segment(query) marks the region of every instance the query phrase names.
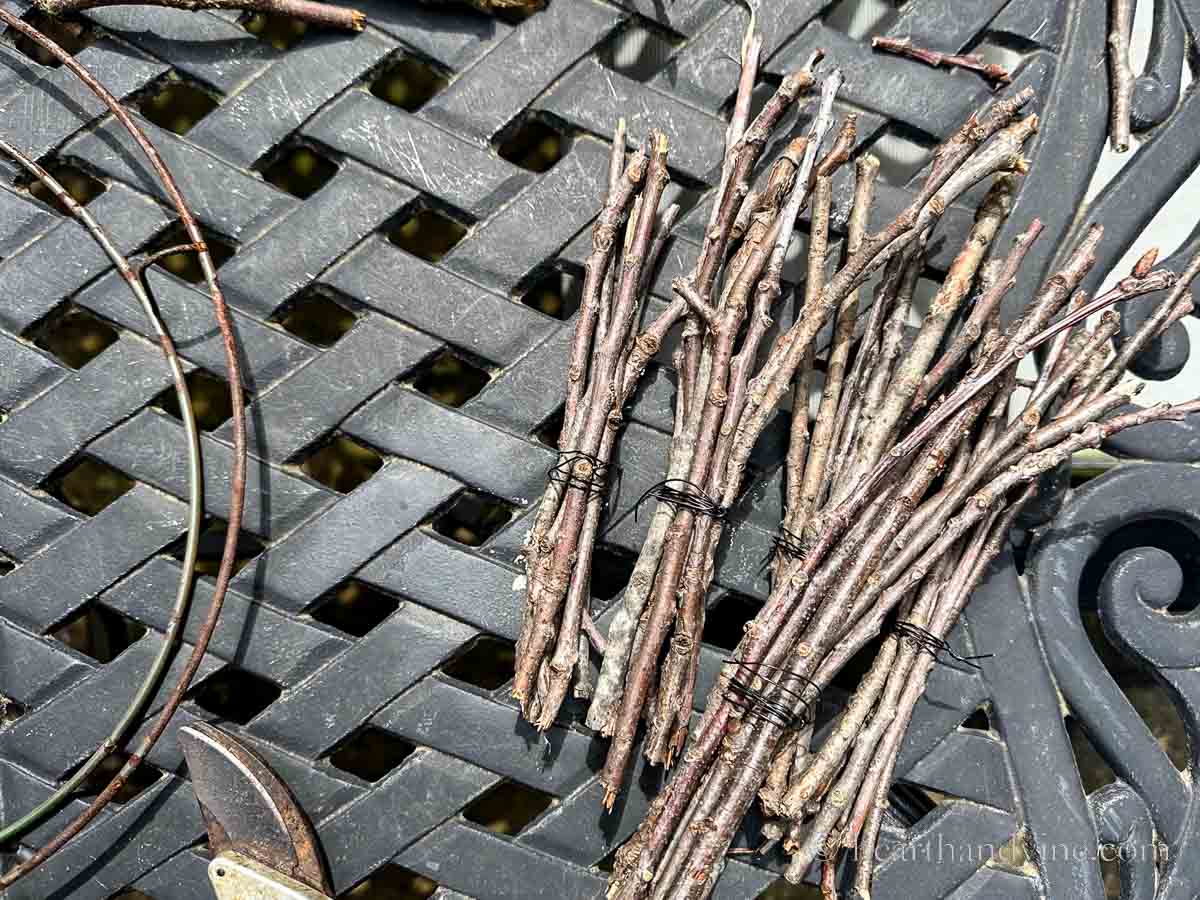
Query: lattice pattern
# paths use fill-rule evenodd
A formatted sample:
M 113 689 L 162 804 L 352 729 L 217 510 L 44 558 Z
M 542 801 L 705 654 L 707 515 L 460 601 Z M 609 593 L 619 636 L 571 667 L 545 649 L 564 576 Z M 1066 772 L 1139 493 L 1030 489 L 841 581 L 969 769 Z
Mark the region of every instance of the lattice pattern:
M 174 724 L 217 719 L 267 755 L 317 823 L 339 892 L 399 865 L 441 885 L 438 897 L 549 898 L 601 896 L 605 858 L 639 821 L 658 776 L 641 771 L 611 817 L 600 816 L 600 747 L 571 720 L 551 730 L 545 745 L 521 723 L 507 693 L 503 651 L 519 629 L 516 553 L 554 452 L 538 438 L 554 429 L 572 324 L 534 308 L 533 289 L 580 270 L 608 156 L 604 138 L 623 114 L 635 141 L 655 124 L 672 138 L 671 168 L 691 204 L 656 286 L 658 302 L 694 255 L 720 153 L 724 110 L 735 89 L 744 8 L 727 0 L 560 0 L 516 25 L 454 6 L 359 0 L 372 25 L 360 36 L 308 33 L 284 50 L 250 35 L 232 13 L 183 14 L 149 8 L 100 10 L 79 60 L 134 109 L 177 80 L 213 101 L 184 134 L 145 123 L 209 236 L 232 251 L 220 270 L 244 351 L 251 434 L 245 557 L 195 692 Z M 15 719 L 0 731 L 0 813 L 9 821 L 43 798 L 102 738 L 159 645 L 179 564 L 171 554 L 184 529 L 185 466 L 181 424 L 156 402 L 170 381 L 142 316 L 99 250 L 78 227 L 15 186 L 16 169 L 0 165 L 0 553 L 0 688 Z M 1042 93 L 1043 130 L 1010 229 L 1036 213 L 1048 221 L 1037 264 L 1071 227 L 1104 133 L 1103 16 L 1084 1 L 910 0 L 878 28 L 953 52 L 994 41 L 1022 51 L 1013 90 L 1032 83 Z M 969 858 L 930 866 L 911 850 L 952 838 L 958 845 L 1003 845 L 1025 821 L 1001 735 L 958 727 L 1000 687 L 985 675 L 938 668 L 899 765 L 907 779 L 954 797 L 909 830 L 895 829 L 876 886 L 882 896 L 997 897 L 1039 897 L 1038 880 Z M 112 810 L 10 897 L 111 898 L 127 887 L 159 900 L 209 897 L 200 821 L 172 733 L 149 760 L 158 779 Z M 31 155 L 71 163 L 103 183 L 90 208 L 128 251 L 167 244 L 170 216 L 127 136 L 62 69 L 47 69 L 0 43 L 0 132 Z M 767 82 L 822 47 L 848 75 L 841 104 L 858 107 L 861 145 L 898 133 L 926 147 L 949 133 L 989 92 L 982 80 L 879 55 L 827 24 L 829 0 L 776 0 L 759 9 Z M 602 548 L 610 563 L 598 614 L 619 594 L 623 558 L 641 543 L 630 503 L 661 476 L 674 399 L 666 349 L 638 396 L 618 454 L 624 477 Z M 1114 226 L 1106 250 L 1114 261 L 1177 184 L 1161 174 L 1197 164 L 1195 91 L 1154 119 L 1149 142 L 1093 208 Z M 738 512 L 711 602 L 727 623 L 767 588 L 759 567 L 779 517 L 783 422 L 755 453 L 758 478 Z M 155 270 L 150 282 L 188 367 L 220 385 L 227 375 L 206 298 L 179 273 Z M 546 793 L 554 803 L 512 836 L 483 829 L 472 804 L 506 780 Z M 54 636 L 82 610 L 145 632 L 116 655 L 88 656 Z M 61 481 L 83 461 L 112 468 L 118 489 L 103 508 L 82 513 L 62 502 Z M 111 342 L 78 368 L 46 349 L 65 316 L 95 317 Z M 231 424 L 216 422 L 204 436 L 207 513 L 225 519 Z M 1180 459 L 1200 457 L 1190 425 L 1166 422 L 1122 441 L 1130 453 Z M 336 303 L 353 317 L 344 333 L 315 336 L 288 323 L 303 302 Z M 272 165 L 300 147 L 315 155 L 319 178 L 293 195 L 271 181 Z M 732 857 L 716 895 L 756 897 L 777 874 Z M 1168 43 L 1200 23 L 1194 3 L 1166 4 L 1159 23 Z M 434 74 L 425 95 L 406 95 L 385 80 L 406 59 Z M 616 42 L 646 32 L 666 51 L 614 68 Z M 933 266 L 948 261 L 971 214 L 952 209 Z M 905 203 L 909 188 L 898 180 L 880 187 L 880 216 Z M 704 697 L 725 650 L 706 645 L 698 697 Z M 375 463 L 343 477 L 332 445 Z M 468 389 L 438 387 L 446 370 L 470 374 Z M 374 742 L 374 766 L 355 764 L 361 742 Z M 201 578 L 195 604 L 203 611 L 212 587 Z M 72 809 L 30 836 L 44 839 Z M 1036 653 L 1033 631 L 1012 640 Z

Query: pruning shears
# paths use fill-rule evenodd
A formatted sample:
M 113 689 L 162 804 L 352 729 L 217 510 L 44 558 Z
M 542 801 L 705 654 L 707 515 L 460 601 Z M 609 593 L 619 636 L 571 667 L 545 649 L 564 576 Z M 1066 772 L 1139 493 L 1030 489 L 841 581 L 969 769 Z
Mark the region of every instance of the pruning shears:
M 179 738 L 207 831 L 213 858 L 207 871 L 219 900 L 332 900 L 333 893 L 315 831 L 289 789 L 263 758 L 230 735 L 211 725 L 199 723 L 181 727 Z

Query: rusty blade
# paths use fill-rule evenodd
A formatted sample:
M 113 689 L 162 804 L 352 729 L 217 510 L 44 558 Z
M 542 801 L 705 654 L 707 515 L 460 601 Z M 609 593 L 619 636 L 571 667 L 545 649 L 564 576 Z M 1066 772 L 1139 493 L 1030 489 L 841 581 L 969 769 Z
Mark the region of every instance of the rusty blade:
M 218 728 L 204 723 L 196 723 L 180 728 L 179 739 L 209 836 L 209 843 L 214 855 L 227 851 L 235 851 L 327 895 L 333 895 L 314 830 L 289 789 L 260 756 Z

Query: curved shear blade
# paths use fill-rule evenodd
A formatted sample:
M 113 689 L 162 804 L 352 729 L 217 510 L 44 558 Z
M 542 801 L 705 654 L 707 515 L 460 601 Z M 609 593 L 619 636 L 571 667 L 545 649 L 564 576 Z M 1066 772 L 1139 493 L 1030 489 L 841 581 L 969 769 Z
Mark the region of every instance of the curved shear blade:
M 196 723 L 180 728 L 179 739 L 208 832 L 210 846 L 214 854 L 231 851 L 241 854 L 327 895 L 333 895 L 315 832 L 289 789 L 260 756 L 220 729 L 204 723 Z

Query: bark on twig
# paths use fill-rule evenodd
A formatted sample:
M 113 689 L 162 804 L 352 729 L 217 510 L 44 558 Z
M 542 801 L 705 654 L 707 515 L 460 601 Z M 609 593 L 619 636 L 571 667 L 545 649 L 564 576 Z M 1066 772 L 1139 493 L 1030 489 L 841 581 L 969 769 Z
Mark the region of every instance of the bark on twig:
M 1126 152 L 1130 147 L 1132 105 L 1135 77 L 1130 64 L 1130 39 L 1133 22 L 1133 0 L 1109 0 L 1110 29 L 1107 41 L 1107 55 L 1110 78 L 1110 141 L 1113 150 L 1119 153 Z
M 34 5 L 45 13 L 54 16 L 63 16 L 96 8 L 126 5 L 148 5 L 187 11 L 222 10 L 240 10 L 289 16 L 314 25 L 345 30 L 362 31 L 366 24 L 366 15 L 359 11 L 312 0 L 34 0 Z
M 932 67 L 959 68 L 977 73 L 995 88 L 1010 83 L 1012 79 L 1010 74 L 1002 65 L 986 63 L 982 56 L 974 54 L 947 54 L 914 46 L 909 38 L 902 39 L 880 36 L 872 38 L 873 49 L 891 53 L 921 62 Z
M 218 286 L 212 259 L 206 248 L 198 253 L 223 345 L 233 417 L 233 454 L 230 475 L 229 519 L 209 609 L 197 633 L 191 653 L 156 718 L 117 773 L 87 807 L 41 847 L 0 876 L 0 888 L 8 888 L 51 857 L 77 835 L 111 803 L 161 737 L 179 707 L 201 663 L 217 625 L 235 561 L 244 504 L 246 469 L 246 438 L 244 392 L 238 344 L 227 305 Z M 0 6 L 0 23 L 17 31 L 49 52 L 107 107 L 145 155 L 191 242 L 204 248 L 203 237 L 177 183 L 149 139 L 118 100 L 72 56 L 36 28 Z

